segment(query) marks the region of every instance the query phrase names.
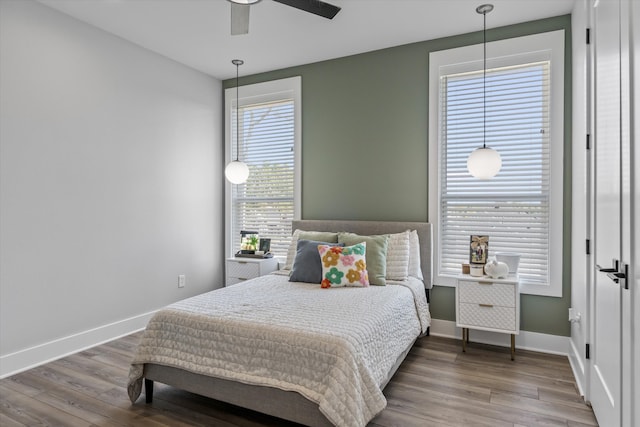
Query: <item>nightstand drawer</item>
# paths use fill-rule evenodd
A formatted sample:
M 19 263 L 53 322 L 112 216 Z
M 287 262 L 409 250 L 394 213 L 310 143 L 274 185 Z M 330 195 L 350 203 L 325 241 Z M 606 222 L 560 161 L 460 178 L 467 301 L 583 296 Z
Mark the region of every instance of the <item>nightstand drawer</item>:
M 516 308 L 504 307 L 489 304 L 469 303 L 463 303 L 461 302 L 459 306 L 459 314 L 458 323 L 464 327 L 477 327 L 497 329 L 508 331 L 517 331 L 516 316 Z
M 471 303 L 490 304 L 495 306 L 512 307 L 516 307 L 516 286 L 513 284 L 498 283 L 487 281 L 478 280 L 480 281 L 460 281 L 458 285 L 459 297 L 460 303 Z
M 227 281 L 226 286 L 231 286 L 237 284 L 242 283 L 247 280 L 250 280 L 248 279 L 243 279 L 236 277 L 229 277 Z
M 226 278 L 225 285 L 229 286 L 244 282 L 270 273 L 278 270 L 278 261 L 274 258 L 246 258 L 235 257 L 226 259 Z
M 241 281 L 253 278 L 259 277 L 260 273 L 260 265 L 256 263 L 235 260 L 233 261 L 228 261 L 227 266 L 229 279 L 234 278 L 238 279 Z

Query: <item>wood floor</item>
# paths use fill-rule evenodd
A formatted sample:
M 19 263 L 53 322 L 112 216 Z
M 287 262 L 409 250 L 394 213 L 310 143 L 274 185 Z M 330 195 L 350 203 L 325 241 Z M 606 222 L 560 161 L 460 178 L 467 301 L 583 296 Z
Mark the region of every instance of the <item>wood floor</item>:
M 430 336 L 419 340 L 384 392 L 388 402 L 387 408 L 370 423 L 370 427 L 458 426 L 574 426 L 597 425 L 591 408 L 585 404 L 577 393 L 572 373 L 566 358 L 519 350 L 513 363 L 506 348 L 470 343 L 466 353 L 461 353 L 460 341 Z M 157 384 L 152 405 L 146 405 L 142 396 L 134 406 L 129 403 L 126 388 L 128 365 L 141 334 L 137 333 L 4 379 L 0 381 L 0 426 L 21 426 L 221 426 L 225 427 L 290 426 L 295 424 Z

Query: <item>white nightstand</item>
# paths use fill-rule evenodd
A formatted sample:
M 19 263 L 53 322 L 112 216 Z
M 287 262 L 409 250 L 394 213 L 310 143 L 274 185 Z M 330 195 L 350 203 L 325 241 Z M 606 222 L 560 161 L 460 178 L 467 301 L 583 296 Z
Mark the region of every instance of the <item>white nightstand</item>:
M 225 286 L 231 286 L 253 278 L 268 274 L 278 269 L 278 261 L 274 258 L 249 258 L 234 257 L 226 259 L 226 282 Z
M 514 360 L 515 350 L 515 335 L 519 334 L 520 320 L 520 301 L 519 282 L 517 277 L 511 276 L 505 279 L 494 279 L 487 277 L 475 277 L 464 274 L 457 277 L 456 296 L 456 325 L 462 328 L 463 351 L 466 351 L 466 345 L 469 340 L 469 329 L 473 329 L 510 334 L 511 338 L 511 359 Z

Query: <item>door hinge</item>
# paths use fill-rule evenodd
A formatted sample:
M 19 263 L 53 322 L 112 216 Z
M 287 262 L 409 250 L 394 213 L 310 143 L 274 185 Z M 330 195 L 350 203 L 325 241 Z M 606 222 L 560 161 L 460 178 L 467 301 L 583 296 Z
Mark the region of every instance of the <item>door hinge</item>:
M 590 255 L 590 239 L 586 239 L 586 254 L 589 255 Z
M 590 134 L 586 134 L 586 149 L 589 150 L 590 150 L 591 146 L 590 141 Z
M 590 28 L 587 28 L 586 31 L 586 44 L 589 45 L 590 43 Z
M 590 345 L 588 342 L 586 345 L 586 359 L 590 359 Z

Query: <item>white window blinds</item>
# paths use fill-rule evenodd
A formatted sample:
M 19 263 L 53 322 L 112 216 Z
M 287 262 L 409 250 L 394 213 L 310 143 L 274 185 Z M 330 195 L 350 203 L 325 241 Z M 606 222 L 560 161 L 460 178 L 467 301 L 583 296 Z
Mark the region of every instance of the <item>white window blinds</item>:
M 239 146 L 239 159 L 248 165 L 250 174 L 246 183 L 232 186 L 231 208 L 232 228 L 232 245 L 237 251 L 240 247 L 240 230 L 257 231 L 260 237 L 271 239 L 271 252 L 276 256 L 285 257 L 292 231 L 290 222 L 294 219 L 295 201 L 295 105 L 293 97 L 260 103 L 241 105 L 238 112 L 234 107 L 232 117 L 232 158 L 236 156 L 236 146 Z M 236 145 L 236 125 L 239 125 L 239 144 Z
M 550 65 L 549 60 L 521 65 L 490 69 L 486 73 L 486 145 L 500 152 L 503 166 L 497 176 L 490 180 L 477 180 L 467 172 L 466 161 L 471 152 L 483 144 L 483 71 L 443 75 L 440 80 L 440 163 L 440 208 L 439 239 L 440 244 L 439 269 L 441 275 L 457 275 L 460 271 L 460 264 L 469 261 L 469 235 L 489 235 L 489 257 L 500 251 L 521 253 L 519 276 L 522 281 L 534 284 L 548 284 L 550 280 L 549 268 L 550 222 Z

